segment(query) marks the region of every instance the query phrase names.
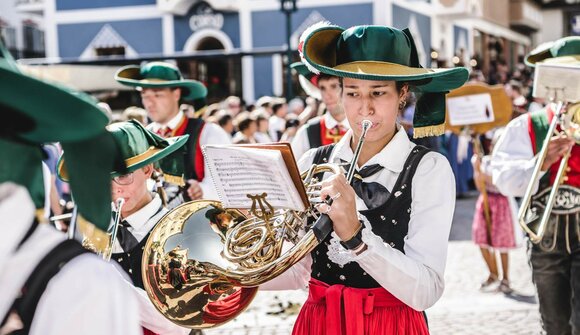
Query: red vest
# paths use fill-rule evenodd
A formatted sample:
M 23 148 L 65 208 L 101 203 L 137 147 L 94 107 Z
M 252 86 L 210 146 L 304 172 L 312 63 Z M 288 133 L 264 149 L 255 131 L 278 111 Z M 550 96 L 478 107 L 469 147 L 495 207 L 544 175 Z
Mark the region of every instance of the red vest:
M 328 130 L 326 126 L 324 117 L 323 116 L 320 120 L 320 131 L 321 141 L 322 145 L 326 145 L 330 144 L 337 143 L 347 131 L 346 129 L 342 127 L 338 130 L 335 128 L 329 129 Z
M 532 145 L 535 154 L 540 150 L 550 124 L 554 116 L 554 112 L 550 107 L 528 114 L 528 130 Z M 563 183 L 580 189 L 580 145 L 574 145 L 568 163 L 568 167 L 571 169 L 566 173 L 567 179 Z M 549 184 L 553 185 L 561 160 L 561 158 L 549 168 Z

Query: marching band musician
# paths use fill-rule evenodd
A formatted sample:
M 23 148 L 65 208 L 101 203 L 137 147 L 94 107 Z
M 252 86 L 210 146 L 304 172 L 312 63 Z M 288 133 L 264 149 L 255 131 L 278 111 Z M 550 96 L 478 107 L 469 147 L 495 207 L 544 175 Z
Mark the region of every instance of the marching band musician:
M 550 140 L 546 157 L 541 169 L 543 176 L 540 182 L 535 181 L 536 198 L 545 204 L 555 178 L 562 156 L 571 149 L 567 177 L 557 196 L 563 201 L 569 195 L 566 208 L 559 207 L 557 202 L 553 210 L 543 239 L 537 244 L 529 242 L 533 279 L 538 292 L 539 306 L 543 326 L 548 335 L 557 334 L 580 334 L 580 262 L 580 204 L 575 201 L 574 195 L 580 194 L 580 147 L 576 145 L 571 137 L 559 136 Z M 497 186 L 502 194 L 514 196 L 523 196 L 532 176 L 537 160 L 535 156 L 541 149 L 554 113 L 555 105 L 551 104 L 544 109 L 517 117 L 509 123 L 492 154 L 493 183 Z M 576 67 L 580 67 L 580 37 L 566 37 L 547 45 L 540 46 L 526 57 L 526 63 L 532 67 L 541 62 L 548 64 L 559 64 Z M 568 110 L 580 108 L 580 104 L 576 102 L 568 105 Z
M 129 65 L 118 70 L 114 78 L 123 85 L 134 87 L 141 92 L 141 98 L 143 105 L 152 121 L 148 128 L 162 137 L 171 137 L 189 134 L 189 139 L 186 146 L 185 167 L 185 176 L 187 180 L 188 187 L 182 194 L 183 201 L 171 201 L 179 197 L 179 193 L 168 192 L 170 207 L 174 207 L 187 200 L 208 199 L 218 199 L 207 167 L 204 163 L 204 159 L 201 148 L 207 144 L 229 144 L 231 137 L 220 127 L 212 123 L 206 123 L 200 118 L 188 118 L 179 107 L 181 102 L 190 102 L 199 100 L 207 95 L 207 89 L 201 82 L 194 80 L 185 80 L 176 66 L 165 62 L 151 62 L 141 66 Z
M 310 72 L 306 66 L 301 62 L 297 62 L 291 65 L 299 75 L 301 85 L 307 94 L 316 99 L 321 100 L 324 106 L 324 112 L 322 116 L 318 116 L 306 122 L 306 124 L 299 128 L 291 144 L 294 155 L 298 158 L 302 156 L 308 150 L 333 143 L 337 143 L 350 127 L 347 120 L 343 109 L 340 103 L 340 95 L 341 91 L 339 77 L 322 73 L 316 74 Z
M 384 26 L 357 26 L 347 29 L 322 23 L 308 28 L 302 35 L 299 49 L 303 61 L 314 72 L 321 72 L 340 77 L 342 88 L 341 100 L 351 129 L 338 143 L 308 151 L 298 163 L 302 171 L 314 164 L 350 162 L 362 131 L 362 120 L 370 120 L 373 124 L 368 132 L 356 165 L 358 177 L 349 186 L 344 175 L 340 174 L 325 178 L 322 183 L 321 199 L 333 199 L 331 205 L 324 203 L 318 206 L 319 211 L 328 215 L 332 221 L 334 231 L 306 257 L 279 277 L 261 286 L 262 289 L 284 289 L 309 287 L 309 297 L 302 309 L 295 324 L 293 334 L 428 334 L 426 319 L 421 312 L 435 303 L 442 296 L 447 247 L 455 202 L 454 179 L 448 162 L 443 156 L 411 142 L 403 128 L 396 123 L 398 113 L 412 84 L 422 91 L 414 121 L 416 137 L 443 133 L 445 116 L 445 93 L 464 84 L 469 75 L 465 68 L 430 70 L 419 65 L 416 49 L 410 31 Z
M 141 323 L 146 334 L 186 334 L 189 330 L 175 325 L 158 312 L 148 298 L 144 290 L 141 267 L 141 262 L 144 248 L 151 231 L 157 223 L 168 211 L 163 205 L 160 195 L 149 192 L 147 182 L 158 169 L 171 180 L 180 179 L 183 174 L 183 164 L 184 146 L 188 139 L 188 135 L 165 139 L 146 129 L 137 120 L 110 124 L 107 129 L 112 135 L 120 148 L 122 157 L 127 166 L 127 172 L 111 171 L 112 181 L 110 182 L 113 199 L 117 200 L 121 198 L 124 200 L 119 213 L 114 213 L 114 216 L 120 215 L 119 224 L 115 241 L 113 247 L 111 259 L 118 263 L 132 280 L 139 303 L 141 316 Z M 59 174 L 62 178 L 67 179 L 66 170 L 62 169 L 63 164 L 59 164 Z M 64 163 L 67 158 L 66 152 L 60 162 Z
M 126 290 L 126 281 L 114 267 L 88 252 L 75 240 L 66 240 L 66 236 L 41 220 L 45 216 L 37 211 L 43 207 L 45 193 L 42 178 L 42 143 L 60 141 L 70 160 L 71 186 L 80 217 L 85 218 L 101 230 L 105 231 L 110 219 L 110 173 L 119 154 L 113 139 L 105 129 L 108 119 L 89 96 L 31 78 L 21 73 L 9 53 L 0 42 L 0 112 L 3 121 L 0 125 L 0 206 L 1 225 L 0 247 L 0 334 L 83 334 L 92 335 L 113 334 L 126 335 L 141 334 L 138 319 L 137 302 L 133 294 Z M 122 171 L 122 165 L 115 168 Z

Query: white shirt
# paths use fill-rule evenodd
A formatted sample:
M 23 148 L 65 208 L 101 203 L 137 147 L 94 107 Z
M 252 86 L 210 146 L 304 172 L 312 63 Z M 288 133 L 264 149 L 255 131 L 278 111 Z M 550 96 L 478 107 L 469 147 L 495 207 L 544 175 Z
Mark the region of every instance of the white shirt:
M 528 129 L 529 114 L 523 114 L 510 122 L 494 147 L 490 164 L 490 168 L 493 182 L 501 193 L 507 196 L 523 196 L 532 176 L 536 161 Z M 534 185 L 534 194 L 538 190 L 539 178 Z
M 358 256 L 351 256 L 357 263 L 383 287 L 399 299 L 414 309 L 421 311 L 433 305 L 442 295 L 444 288 L 444 274 L 449 236 L 455 204 L 455 180 L 449 164 L 445 157 L 435 152 L 429 152 L 422 158 L 412 180 L 412 201 L 410 221 L 404 247 L 405 255 L 382 241 L 374 245 Z M 387 146 L 367 162 L 365 166 L 377 163 L 385 167 L 381 171 L 363 180 L 366 182 L 378 182 L 391 191 L 414 144 L 410 142 L 402 126 Z M 310 255 L 279 277 L 261 286 L 266 289 L 291 289 L 304 288 L 310 277 L 311 259 Z M 337 144 L 330 158 L 330 162 L 338 162 L 340 157 L 350 163 L 353 153 L 349 145 L 352 135 L 351 129 Z M 316 150 L 310 150 L 299 160 L 299 166 L 302 172 L 310 167 Z M 364 202 L 357 197 L 356 204 L 358 211 L 366 209 Z
M 282 134 L 285 130 L 286 124 L 286 120 L 276 115 L 272 115 L 269 120 L 269 134 L 272 139 L 276 142 L 278 142 L 279 141 Z
M 114 334 L 143 334 L 139 323 L 137 302 L 132 293 L 126 289 L 124 280 L 113 264 L 107 263 L 93 254 L 83 254 L 69 261 L 49 282 L 39 301 L 30 330 L 30 335 L 49 334 L 84 334 L 91 335 Z M 45 224 L 40 224 L 24 244 L 15 252 L 15 247 L 29 228 L 34 216 L 34 206 L 25 188 L 11 183 L 1 183 L 0 188 L 0 228 L 3 233 L 0 236 L 0 298 L 0 315 L 4 317 L 27 279 L 42 258 L 57 245 L 67 238 L 64 234 Z
M 307 151 L 311 149 L 311 145 L 309 140 L 307 128 L 308 128 L 308 124 L 303 124 L 298 130 L 294 138 L 291 143 L 291 146 L 295 157 L 300 158 Z M 333 118 L 329 112 L 326 112 L 323 116 L 325 123 L 327 129 L 331 129 L 339 125 L 346 129 L 350 129 L 350 126 L 346 118 L 340 122 Z M 322 117 L 317 117 L 315 119 L 319 119 Z
M 201 132 L 199 139 L 199 143 L 202 149 L 204 145 L 213 144 L 231 144 L 231 136 L 220 127 L 213 123 L 206 122 Z M 213 183 L 207 163 L 205 164 L 203 180 L 200 182 L 200 186 L 203 192 L 203 199 L 219 200 L 218 196 Z M 170 127 L 171 129 L 175 129 L 185 115 L 182 111 L 179 111 L 177 115 L 168 122 L 166 126 Z M 164 125 L 154 122 L 149 125 L 148 129 L 156 133 Z
M 162 202 L 159 195 L 155 193 L 153 198 L 150 202 L 140 209 L 126 218 L 123 219 L 128 222 L 130 226 L 128 229 L 131 234 L 135 237 L 138 242 L 141 242 L 145 236 L 149 233 L 161 218 L 168 210 L 162 207 Z M 121 253 L 125 252 L 120 245 L 120 244 L 116 238 L 113 248 L 113 253 Z
M 139 316 L 142 326 L 158 334 L 168 335 L 175 334 L 188 334 L 190 330 L 177 325 L 167 319 L 156 309 L 143 289 L 134 286 L 130 281 L 126 281 L 125 285 L 127 292 L 132 292 L 139 305 Z M 128 229 L 139 242 L 151 231 L 158 222 L 169 210 L 162 208 L 162 203 L 159 195 L 155 194 L 153 200 L 136 212 L 124 219 L 131 225 Z M 119 253 L 124 252 L 117 239 L 113 248 L 113 253 Z M 124 273 L 123 269 L 118 270 Z

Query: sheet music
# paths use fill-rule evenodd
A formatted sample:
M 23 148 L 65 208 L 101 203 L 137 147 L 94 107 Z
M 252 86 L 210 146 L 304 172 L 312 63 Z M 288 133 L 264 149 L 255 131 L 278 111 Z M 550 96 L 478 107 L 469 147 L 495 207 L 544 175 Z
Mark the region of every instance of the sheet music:
M 553 99 L 556 101 L 565 101 L 574 102 L 580 100 L 580 68 L 573 66 L 546 64 L 538 64 L 536 68 L 533 90 L 533 97 L 542 98 L 548 100 Z
M 246 195 L 255 195 L 267 193 L 266 200 L 275 208 L 285 208 L 303 211 L 304 205 L 288 171 L 280 152 L 276 150 L 237 147 L 233 146 L 217 146 L 209 145 L 204 147 L 204 155 L 214 182 L 218 195 L 226 208 L 241 208 L 250 209 L 253 201 Z

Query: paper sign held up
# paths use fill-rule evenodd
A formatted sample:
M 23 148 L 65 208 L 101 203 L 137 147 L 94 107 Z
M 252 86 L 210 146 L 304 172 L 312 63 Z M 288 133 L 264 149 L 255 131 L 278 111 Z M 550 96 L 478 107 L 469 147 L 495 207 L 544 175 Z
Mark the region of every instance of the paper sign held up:
M 492 122 L 495 121 L 491 97 L 491 95 L 487 93 L 483 93 L 481 94 L 476 94 L 452 97 L 447 97 L 447 110 L 449 114 L 449 122 L 451 126 L 458 126 L 469 125 Z

